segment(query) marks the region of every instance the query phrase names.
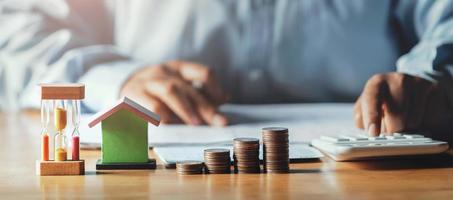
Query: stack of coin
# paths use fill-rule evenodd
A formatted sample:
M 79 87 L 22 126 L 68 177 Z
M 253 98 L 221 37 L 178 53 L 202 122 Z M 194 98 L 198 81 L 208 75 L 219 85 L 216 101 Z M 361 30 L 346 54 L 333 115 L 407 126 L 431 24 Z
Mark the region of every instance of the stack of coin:
M 229 173 L 231 172 L 230 167 L 231 163 L 230 154 L 230 150 L 228 149 L 208 149 L 204 150 L 204 158 L 206 170 L 207 173 L 215 174 L 224 173 Z
M 269 173 L 285 173 L 289 172 L 289 148 L 288 129 L 279 127 L 270 127 L 262 129 L 263 145 L 263 150 L 264 170 Z
M 198 161 L 182 161 L 176 163 L 176 169 L 178 173 L 178 174 L 185 175 L 198 174 L 202 174 L 203 170 L 203 163 Z
M 259 139 L 253 138 L 238 138 L 234 139 L 234 158 L 235 172 L 244 173 L 259 173 L 260 171 L 259 154 Z

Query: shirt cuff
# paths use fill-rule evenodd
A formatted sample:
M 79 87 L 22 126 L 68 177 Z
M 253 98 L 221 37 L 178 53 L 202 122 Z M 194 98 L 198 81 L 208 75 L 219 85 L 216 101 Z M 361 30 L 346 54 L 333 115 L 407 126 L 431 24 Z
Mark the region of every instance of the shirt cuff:
M 446 74 L 439 82 L 440 86 L 443 88 L 446 93 L 450 104 L 453 109 L 453 71 L 453 65 L 446 65 L 445 68 L 445 73 L 448 73 L 448 75 Z
M 422 78 L 439 84 L 446 93 L 450 106 L 453 106 L 453 87 L 451 87 L 453 84 L 453 65 L 448 65 L 444 66 L 445 71 L 437 71 L 434 66 L 434 61 L 438 53 L 437 49 L 429 44 L 418 44 L 412 51 L 398 59 L 397 64 L 397 72 L 403 73 Z
M 105 63 L 95 66 L 88 71 L 85 75 L 80 78 L 79 82 L 84 83 L 85 85 L 85 99 L 83 100 L 83 104 L 86 112 L 96 112 L 102 110 L 102 109 L 115 103 L 119 97 L 120 91 L 125 81 L 129 78 L 131 74 L 145 65 L 146 64 L 142 63 L 131 61 L 115 61 L 117 62 Z
M 426 43 L 421 43 L 416 46 L 408 53 L 404 55 L 399 58 L 396 64 L 397 67 L 397 71 L 403 73 L 419 77 L 434 82 L 438 82 L 442 76 L 441 72 L 435 70 L 433 66 L 433 62 L 436 57 L 437 52 L 434 44 Z

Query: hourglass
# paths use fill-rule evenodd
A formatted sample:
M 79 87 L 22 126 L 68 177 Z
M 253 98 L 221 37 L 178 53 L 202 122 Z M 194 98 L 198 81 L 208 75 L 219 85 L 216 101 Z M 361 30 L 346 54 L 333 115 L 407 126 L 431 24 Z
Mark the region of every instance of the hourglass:
M 54 112 L 54 124 L 56 131 L 56 133 L 54 139 L 54 153 L 55 161 L 66 161 L 67 159 L 67 139 L 65 135 L 65 131 L 67 124 L 67 110 L 68 106 L 67 104 L 67 100 L 57 100 L 55 101 Z
M 49 110 L 51 106 L 49 102 L 45 100 L 41 102 L 41 124 L 42 128 L 41 135 L 41 160 L 44 161 L 48 161 L 49 159 L 49 136 L 50 110 Z
M 78 128 L 79 128 L 80 118 L 80 100 L 72 100 L 71 104 L 71 108 L 73 129 L 71 137 L 72 156 L 72 160 L 79 160 L 80 142 L 80 134 Z
M 41 136 L 41 158 L 37 170 L 39 175 L 75 175 L 84 173 L 84 161 L 79 159 L 79 146 L 80 136 L 78 128 L 79 128 L 80 116 L 80 102 L 84 97 L 85 86 L 82 84 L 41 84 L 41 123 L 42 127 Z M 54 133 L 53 140 L 53 147 L 54 159 L 50 160 L 50 153 L 49 149 L 50 144 L 49 139 L 52 132 Z M 70 160 L 68 157 L 68 132 L 70 132 L 71 148 L 72 155 Z M 72 132 L 67 130 L 71 128 Z

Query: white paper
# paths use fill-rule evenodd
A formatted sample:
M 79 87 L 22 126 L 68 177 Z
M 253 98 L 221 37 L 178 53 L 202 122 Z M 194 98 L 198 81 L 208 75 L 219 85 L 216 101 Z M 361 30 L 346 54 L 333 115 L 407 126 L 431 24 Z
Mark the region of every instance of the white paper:
M 353 114 L 353 104 L 329 103 L 327 104 L 288 104 L 266 105 L 226 105 L 220 108 L 230 119 L 231 125 L 223 128 L 203 126 L 169 125 L 162 125 L 158 127 L 149 124 L 149 140 L 150 146 L 160 147 L 164 146 L 185 145 L 202 145 L 231 144 L 233 138 L 240 137 L 250 137 L 261 138 L 261 128 L 272 126 L 281 126 L 289 128 L 289 138 L 291 143 L 306 143 L 323 135 L 352 134 L 363 132 L 354 127 Z M 100 124 L 90 129 L 87 125 L 89 121 L 89 116 L 84 116 L 82 120 L 82 125 L 80 130 L 82 147 L 99 147 L 101 142 L 101 128 Z

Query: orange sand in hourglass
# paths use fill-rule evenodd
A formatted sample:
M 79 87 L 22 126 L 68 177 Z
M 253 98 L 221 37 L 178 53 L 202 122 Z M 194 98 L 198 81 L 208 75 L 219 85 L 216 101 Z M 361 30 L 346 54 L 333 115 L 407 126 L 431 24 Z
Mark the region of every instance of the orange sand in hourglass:
M 55 127 L 57 131 L 61 131 L 66 128 L 67 123 L 67 119 L 66 115 L 67 113 L 65 109 L 59 107 L 55 109 Z
M 67 153 L 64 142 L 65 143 L 63 134 L 62 130 L 66 128 L 67 123 L 67 119 L 66 110 L 63 108 L 56 108 L 55 111 L 55 127 L 59 135 L 60 134 L 61 134 L 60 141 L 61 139 L 60 143 L 61 145 L 57 147 L 57 144 L 55 144 L 55 161 L 63 161 L 67 160 Z
M 41 157 L 42 161 L 48 161 L 49 159 L 49 137 L 47 133 L 43 133 L 45 134 L 41 136 Z

